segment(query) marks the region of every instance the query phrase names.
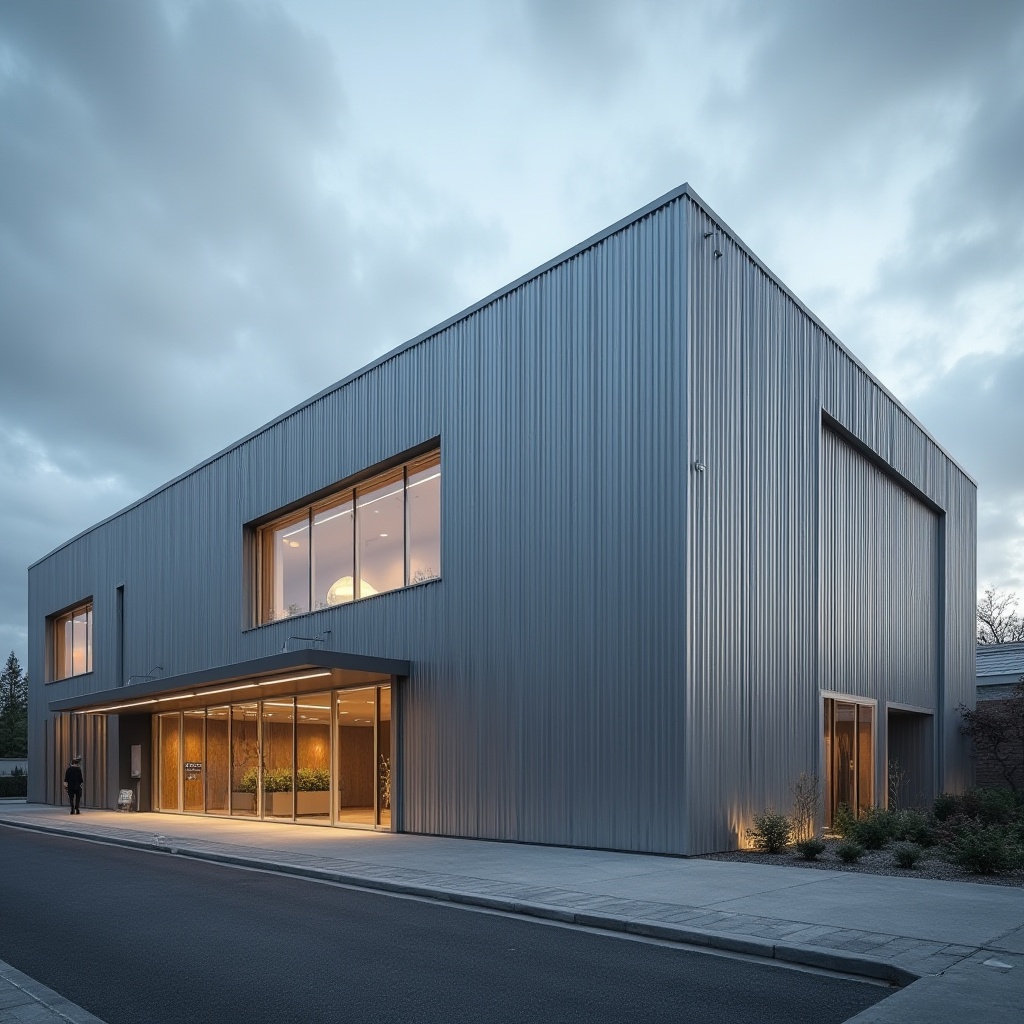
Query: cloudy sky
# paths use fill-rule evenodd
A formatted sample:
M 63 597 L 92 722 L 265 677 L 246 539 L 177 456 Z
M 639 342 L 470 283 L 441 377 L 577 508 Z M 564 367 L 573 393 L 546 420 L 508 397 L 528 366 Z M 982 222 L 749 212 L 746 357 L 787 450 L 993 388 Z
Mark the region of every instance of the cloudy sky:
M 979 581 L 1024 591 L 1024 5 L 1017 0 L 860 0 L 856 2 L 608 0 L 448 0 L 374 5 L 337 0 L 131 2 L 0 2 L 0 652 L 26 653 L 26 567 L 45 552 L 369 360 L 686 180 L 926 425 L 979 482 Z

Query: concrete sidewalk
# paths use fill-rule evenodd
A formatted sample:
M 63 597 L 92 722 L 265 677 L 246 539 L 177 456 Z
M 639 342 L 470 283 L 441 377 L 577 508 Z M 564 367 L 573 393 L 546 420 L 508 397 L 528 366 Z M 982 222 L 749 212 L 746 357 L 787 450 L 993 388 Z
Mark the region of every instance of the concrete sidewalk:
M 975 884 L 747 864 L 274 824 L 231 819 L 89 811 L 73 817 L 63 809 L 40 805 L 0 804 L 0 823 L 179 855 L 261 868 L 727 950 L 870 977 L 908 987 L 855 1018 L 858 1023 L 892 1021 L 960 1021 L 965 1015 L 989 1022 L 1020 1021 L 1024 1012 L 1024 889 Z

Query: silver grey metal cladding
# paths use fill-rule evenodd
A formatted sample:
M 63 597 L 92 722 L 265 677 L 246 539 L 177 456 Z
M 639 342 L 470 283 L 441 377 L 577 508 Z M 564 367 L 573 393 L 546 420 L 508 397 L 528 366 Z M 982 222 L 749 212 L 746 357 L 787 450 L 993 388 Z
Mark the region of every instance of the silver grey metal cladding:
M 913 635 L 887 644 L 871 665 L 896 692 L 916 692 L 931 678 L 941 733 L 940 785 L 958 789 L 970 780 L 970 765 L 957 730 L 956 704 L 971 701 L 976 486 L 914 421 L 694 197 L 688 238 L 689 406 L 690 460 L 706 467 L 689 475 L 687 721 L 688 767 L 685 789 L 692 851 L 735 847 L 754 814 L 770 806 L 786 811 L 792 804 L 791 785 L 802 770 L 821 775 L 820 692 L 837 679 L 857 680 L 865 668 L 863 627 L 890 613 L 900 598 L 925 604 L 906 613 L 916 624 Z M 924 579 L 901 577 L 900 595 L 874 591 L 860 618 L 844 619 L 823 579 L 824 567 L 834 562 L 834 531 L 821 532 L 820 492 L 826 506 L 856 497 L 865 503 L 858 540 L 862 558 L 896 557 L 891 543 L 904 534 L 935 557 L 923 565 Z M 823 414 L 941 512 L 937 515 L 901 492 L 894 498 L 891 480 L 875 472 L 869 489 L 863 461 L 848 460 L 840 467 L 835 450 L 823 463 Z M 916 516 L 914 527 L 884 521 L 886 515 Z M 827 631 L 830 635 L 827 659 L 819 646 Z M 884 733 L 879 733 L 879 761 L 884 760 Z
M 821 682 L 824 691 L 877 699 L 883 712 L 886 700 L 933 710 L 937 706 L 940 684 L 941 585 L 939 580 L 941 517 L 924 505 L 828 428 L 823 434 L 821 502 L 822 520 Z
M 435 436 L 442 439 L 442 580 L 313 614 L 298 621 L 306 636 L 330 629 L 333 649 L 411 660 L 413 676 L 395 694 L 401 726 L 402 828 L 422 832 L 659 851 L 685 849 L 677 806 L 682 775 L 685 487 L 684 205 L 668 204 L 313 402 L 44 559 L 31 571 L 30 608 L 32 671 L 43 668 L 43 618 L 63 603 L 94 596 L 95 673 L 46 686 L 46 701 L 115 685 L 115 591 L 124 583 L 125 673 L 144 673 L 161 664 L 165 676 L 274 654 L 298 624 L 291 620 L 246 630 L 248 605 L 243 589 L 243 525 Z M 33 731 L 42 728 L 40 695 L 33 702 Z
M 45 677 L 44 617 L 91 595 L 94 601 L 95 673 L 32 689 L 29 742 L 42 743 L 45 702 L 117 686 L 117 586 L 124 584 L 124 674 L 146 673 L 156 664 L 169 676 L 274 655 L 290 634 L 330 631 L 333 650 L 411 661 L 411 677 L 395 688 L 401 828 L 419 832 L 688 854 L 734 846 L 755 811 L 790 804 L 789 786 L 800 771 L 819 768 L 821 692 L 823 419 L 923 502 L 936 526 L 937 627 L 929 649 L 911 645 L 898 663 L 928 665 L 938 682 L 943 785 L 953 789 L 971 776 L 953 713 L 958 700 L 973 700 L 975 486 L 921 429 L 685 187 L 317 397 L 47 556 L 29 570 L 30 676 Z M 442 444 L 442 580 L 251 629 L 244 526 L 437 436 Z M 842 674 L 861 657 L 858 639 L 839 629 L 829 671 Z M 861 463 L 832 459 L 835 495 L 865 476 Z M 877 511 L 903 507 L 877 480 L 868 490 Z

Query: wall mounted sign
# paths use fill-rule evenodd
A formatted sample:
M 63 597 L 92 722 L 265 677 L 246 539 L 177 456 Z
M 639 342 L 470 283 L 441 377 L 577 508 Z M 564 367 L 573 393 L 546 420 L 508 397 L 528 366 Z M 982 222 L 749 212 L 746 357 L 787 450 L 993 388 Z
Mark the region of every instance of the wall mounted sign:
M 195 780 L 201 778 L 201 775 L 203 766 L 202 762 L 194 761 L 186 761 L 183 766 L 186 780 Z

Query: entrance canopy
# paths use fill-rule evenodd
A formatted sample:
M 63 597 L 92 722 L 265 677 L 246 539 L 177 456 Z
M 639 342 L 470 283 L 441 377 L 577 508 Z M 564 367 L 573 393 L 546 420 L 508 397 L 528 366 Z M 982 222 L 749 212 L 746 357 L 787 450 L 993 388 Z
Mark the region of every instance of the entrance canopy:
M 208 705 L 212 702 L 229 702 L 294 694 L 316 690 L 364 686 L 410 675 L 410 665 L 407 661 L 320 650 L 307 649 L 283 653 L 249 661 L 166 677 L 48 702 L 50 712 L 81 712 L 91 714 L 126 714 L 178 710 Z

